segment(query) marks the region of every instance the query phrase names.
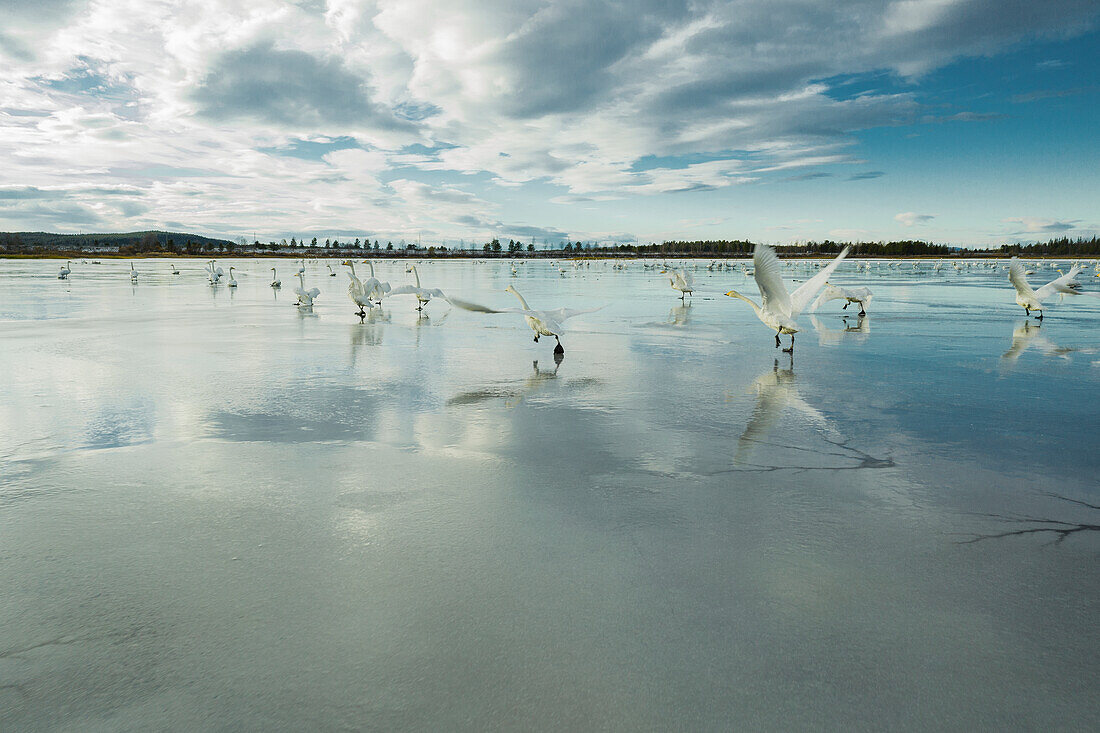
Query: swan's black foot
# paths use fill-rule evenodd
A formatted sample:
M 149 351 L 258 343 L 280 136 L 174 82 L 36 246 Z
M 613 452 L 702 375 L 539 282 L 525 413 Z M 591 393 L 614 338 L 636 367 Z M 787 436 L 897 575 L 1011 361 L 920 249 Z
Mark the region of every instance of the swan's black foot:
M 858 316 L 862 317 L 866 315 L 865 309 L 864 311 L 862 308 L 858 314 Z
M 1038 315 L 1037 318 L 1038 320 L 1042 321 L 1044 317 L 1044 316 L 1041 310 Z
M 782 349 L 783 354 L 784 353 L 793 354 L 793 346 L 791 347 Z
M 560 343 L 558 343 L 555 347 L 555 348 L 553 353 L 557 355 L 559 354 L 563 355 L 564 353 L 564 349 Z
M 847 302 L 843 305 L 842 310 L 846 310 L 849 304 Z
M 537 334 L 536 334 L 533 339 L 535 343 L 538 343 L 539 339 L 539 335 Z

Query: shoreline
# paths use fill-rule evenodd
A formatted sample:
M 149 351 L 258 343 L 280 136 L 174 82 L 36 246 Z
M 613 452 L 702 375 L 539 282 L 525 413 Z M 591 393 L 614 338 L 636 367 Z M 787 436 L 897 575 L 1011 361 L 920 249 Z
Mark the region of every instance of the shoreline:
M 51 260 L 100 259 L 123 260 L 162 259 L 195 260 L 228 259 L 256 259 L 325 260 L 348 259 L 437 260 L 533 260 L 606 261 L 635 260 L 752 260 L 752 253 L 720 254 L 676 253 L 644 254 L 632 253 L 619 255 L 608 253 L 579 254 L 557 250 L 543 250 L 535 252 L 499 253 L 442 253 L 384 251 L 380 252 L 343 252 L 321 253 L 306 252 L 284 253 L 263 253 L 251 252 L 184 254 L 165 252 L 149 252 L 137 254 L 120 254 L 116 252 L 89 252 L 65 250 L 56 252 L 14 253 L 0 253 L 0 259 L 19 260 Z M 1015 256 L 1025 260 L 1082 260 L 1100 259 L 1100 253 L 1068 255 L 979 252 L 961 252 L 944 255 L 848 255 L 847 260 L 1008 260 Z M 779 253 L 781 258 L 787 260 L 832 260 L 837 253 Z

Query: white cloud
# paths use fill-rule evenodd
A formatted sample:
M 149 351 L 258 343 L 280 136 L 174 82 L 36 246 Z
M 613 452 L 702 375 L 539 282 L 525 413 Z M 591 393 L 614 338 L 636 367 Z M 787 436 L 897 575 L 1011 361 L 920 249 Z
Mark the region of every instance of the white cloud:
M 922 214 L 914 212 L 903 212 L 895 215 L 894 219 L 908 228 L 918 224 L 923 224 L 928 222 L 935 218 L 935 215 L 926 214 Z
M 418 223 L 455 237 L 477 235 L 500 222 L 506 188 L 555 185 L 552 201 L 615 200 L 729 188 L 793 169 L 861 162 L 854 131 L 920 121 L 927 114 L 915 92 L 863 94 L 837 99 L 822 78 L 882 71 L 916 75 L 965 55 L 990 54 L 1024 37 L 1060 36 L 1084 29 L 1097 8 L 1084 0 L 906 0 L 890 3 L 860 0 L 838 6 L 803 0 L 780 4 L 764 0 L 640 0 L 628 4 L 556 0 L 341 0 L 289 3 L 278 0 L 55 0 L 0 5 L 0 150 L 6 169 L 0 183 L 36 187 L 41 197 L 0 208 L 0 227 L 21 228 L 33 222 L 71 231 L 96 216 L 97 225 L 125 230 L 176 220 L 216 234 L 250 233 L 259 219 L 275 233 L 368 226 L 394 235 Z M 127 204 L 103 204 L 92 191 L 97 186 L 132 187 Z M 546 207 L 545 220 L 509 225 L 554 233 L 559 207 Z M 295 152 L 295 140 L 337 147 L 347 138 L 354 145 L 313 155 Z M 471 185 L 455 186 L 454 179 L 468 176 Z

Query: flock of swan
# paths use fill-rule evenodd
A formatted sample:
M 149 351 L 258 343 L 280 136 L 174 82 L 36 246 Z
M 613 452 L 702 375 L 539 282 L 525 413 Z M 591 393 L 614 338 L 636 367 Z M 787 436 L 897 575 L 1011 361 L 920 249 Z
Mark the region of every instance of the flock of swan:
M 791 265 L 791 260 L 782 261 L 770 246 L 756 245 L 750 269 L 743 264 L 711 263 L 706 269 L 740 269 L 742 273 L 753 277 L 759 289 L 760 303 L 735 290 L 725 291 L 726 296 L 746 302 L 762 323 L 775 334 L 775 347 L 781 348 L 781 336 L 790 335 L 789 346 L 782 351 L 793 354 L 795 334 L 800 331 L 798 316 L 808 309 L 812 311 L 833 300 L 844 301 L 843 309 L 858 304 L 860 317 L 874 296 L 867 287 L 844 288 L 830 283 L 829 279 L 850 252 L 847 247 L 828 263 L 810 263 L 820 271 L 790 291 L 782 278 L 782 269 Z M 537 343 L 541 337 L 554 337 L 556 354 L 565 353 L 561 343 L 565 321 L 579 315 L 597 311 L 601 308 L 575 309 L 563 307 L 543 310 L 532 308 L 522 294 L 511 284 L 505 290 L 518 298 L 519 308 L 495 308 L 449 296 L 442 289 L 424 287 L 415 264 L 407 264 L 406 273 L 413 275 L 414 283 L 395 287 L 377 277 L 373 262 L 363 259 L 371 272 L 366 279 L 359 279 L 352 260 L 343 260 L 348 278 L 347 295 L 357 308 L 356 315 L 363 319 L 369 310 L 380 307 L 387 298 L 412 295 L 420 312 L 434 299 L 444 300 L 454 307 L 481 314 L 513 314 L 523 316 Z M 1042 322 L 1045 307 L 1055 298 L 1084 295 L 1100 297 L 1100 292 L 1085 292 L 1078 277 L 1085 269 L 1084 265 L 1075 262 L 1065 273 L 1053 263 L 1048 266 L 1058 271 L 1058 277 L 1036 289 L 1029 284 L 1028 277 L 1044 265 L 1036 261 L 1031 269 L 1014 256 L 1004 268 L 1016 293 L 1016 302 L 1030 319 L 1034 310 Z M 692 273 L 689 269 L 643 262 L 643 269 L 657 269 L 668 278 L 670 286 L 684 300 L 697 291 Z M 320 287 L 306 287 L 306 267 L 303 259 L 295 273 L 298 283 L 294 290 L 297 308 L 309 309 L 321 293 Z M 235 268 L 230 266 L 228 274 L 211 259 L 203 270 L 212 286 L 225 279 L 227 287 L 236 288 Z M 73 271 L 68 260 L 59 270 L 58 279 L 67 279 Z M 272 267 L 271 289 L 282 288 L 276 268 Z M 860 261 L 856 263 L 856 272 L 868 272 L 873 265 L 868 261 Z M 975 264 L 969 260 L 963 265 L 952 263 L 954 270 L 971 269 Z M 140 274 L 130 262 L 130 280 L 136 283 Z M 994 269 L 996 263 L 978 263 L 979 268 Z M 889 269 L 901 269 L 901 262 L 884 264 Z M 931 269 L 938 273 L 944 264 L 940 260 Z M 622 270 L 626 265 L 616 261 L 611 269 Z M 327 264 L 328 275 L 336 278 L 337 272 Z M 511 276 L 519 274 L 515 264 L 511 263 Z M 920 263 L 913 263 L 910 271 L 919 271 Z M 181 272 L 173 264 L 171 273 L 178 276 Z M 1100 278 L 1100 264 L 1096 264 L 1096 276 Z M 567 271 L 559 265 L 558 269 L 563 276 Z

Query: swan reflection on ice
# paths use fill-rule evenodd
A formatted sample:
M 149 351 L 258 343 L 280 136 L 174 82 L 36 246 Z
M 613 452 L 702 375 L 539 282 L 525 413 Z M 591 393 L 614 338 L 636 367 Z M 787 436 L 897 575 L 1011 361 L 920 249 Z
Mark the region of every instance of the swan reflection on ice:
M 845 327 L 841 329 L 828 328 L 817 315 L 811 315 L 810 321 L 819 337 L 819 345 L 824 346 L 837 346 L 843 342 L 862 343 L 868 338 L 870 331 L 870 318 L 866 316 L 857 316 L 853 324 L 850 316 L 844 316 L 842 320 Z
M 1000 357 L 1007 362 L 1015 362 L 1027 350 L 1034 349 L 1049 357 L 1057 357 L 1067 361 L 1071 360 L 1069 354 L 1080 351 L 1086 353 L 1093 353 L 1096 349 L 1083 349 L 1076 347 L 1064 347 L 1056 344 L 1042 334 L 1042 325 L 1026 321 L 1016 327 L 1013 332 L 1011 347 Z
M 808 403 L 799 395 L 793 368 L 793 358 L 788 369 L 780 369 L 778 359 L 773 362 L 773 367 L 756 378 L 749 389 L 756 394 L 756 403 L 749 420 L 738 441 L 735 463 L 742 464 L 750 458 L 754 447 L 764 444 L 787 407 L 791 408 L 804 421 L 832 437 L 836 437 L 836 433 L 823 413 Z

